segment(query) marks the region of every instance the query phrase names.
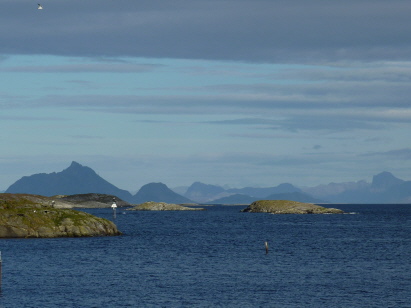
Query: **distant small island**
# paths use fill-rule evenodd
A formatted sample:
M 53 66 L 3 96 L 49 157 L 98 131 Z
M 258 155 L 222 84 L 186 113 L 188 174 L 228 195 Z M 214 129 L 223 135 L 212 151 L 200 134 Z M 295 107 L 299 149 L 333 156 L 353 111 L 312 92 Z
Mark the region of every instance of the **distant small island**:
M 55 202 L 63 202 L 72 204 L 72 207 L 77 208 L 110 208 L 114 201 L 118 207 L 122 207 L 131 206 L 131 204 L 113 195 L 93 193 L 86 193 L 88 194 L 62 195 L 53 196 Z
M 203 208 L 194 208 L 175 204 L 171 204 L 163 202 L 156 202 L 151 201 L 140 204 L 128 209 L 128 210 L 137 211 L 191 211 L 206 210 Z
M 246 208 L 241 211 L 242 212 L 264 213 L 279 214 L 340 214 L 345 213 L 341 210 L 333 208 L 329 208 L 323 207 L 309 203 L 303 203 L 294 201 L 284 200 L 259 200 L 261 201 L 256 201 L 251 204 Z
M 43 196 L 24 194 L 0 194 L 0 238 L 44 238 L 69 237 L 117 236 L 121 234 L 114 223 L 106 219 L 100 218 L 87 213 L 66 208 L 57 208 L 54 204 L 53 199 Z M 60 203 L 59 206 L 64 206 Z

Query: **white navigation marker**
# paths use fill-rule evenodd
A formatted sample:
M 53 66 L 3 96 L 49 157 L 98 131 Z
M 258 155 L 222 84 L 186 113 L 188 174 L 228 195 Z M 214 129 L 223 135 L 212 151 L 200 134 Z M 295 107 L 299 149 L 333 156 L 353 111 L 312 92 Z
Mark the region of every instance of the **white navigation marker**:
M 114 198 L 113 201 L 113 202 L 111 206 L 113 210 L 113 217 L 116 218 L 116 210 L 117 206 Z
M 44 9 L 43 8 L 41 4 L 38 4 L 38 9 L 40 10 Z

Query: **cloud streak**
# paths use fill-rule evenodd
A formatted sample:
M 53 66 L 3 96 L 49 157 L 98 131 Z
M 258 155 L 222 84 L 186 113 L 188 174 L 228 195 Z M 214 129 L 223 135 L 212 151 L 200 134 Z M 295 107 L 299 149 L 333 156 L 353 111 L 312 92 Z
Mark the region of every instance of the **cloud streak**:
M 49 2 L 40 13 L 24 1 L 3 1 L 3 8 L 0 14 L 0 29 L 8 29 L 0 32 L 0 54 L 25 54 L 29 53 L 74 56 L 116 56 L 233 60 L 259 62 L 322 62 L 355 59 L 363 60 L 408 59 L 411 48 L 409 36 L 411 8 L 406 1 L 396 0 L 388 2 L 380 0 L 346 1 L 342 3 L 316 0 L 310 2 L 297 0 L 287 1 L 249 0 L 195 1 L 182 0 L 173 2 L 146 0 L 137 1 L 125 0 L 120 3 L 102 0 L 97 3 L 74 0 L 68 2 Z
M 21 73 L 144 73 L 155 70 L 157 68 L 161 66 L 157 64 L 146 64 L 124 63 L 113 63 L 109 64 L 105 63 L 85 63 L 83 64 L 50 65 L 26 66 L 17 66 L 4 68 L 0 68 L 0 72 Z
M 397 149 L 389 151 L 380 152 L 368 153 L 362 155 L 362 156 L 369 157 L 380 157 L 397 160 L 403 160 L 401 161 L 407 160 L 411 160 L 411 148 L 404 148 L 402 149 Z

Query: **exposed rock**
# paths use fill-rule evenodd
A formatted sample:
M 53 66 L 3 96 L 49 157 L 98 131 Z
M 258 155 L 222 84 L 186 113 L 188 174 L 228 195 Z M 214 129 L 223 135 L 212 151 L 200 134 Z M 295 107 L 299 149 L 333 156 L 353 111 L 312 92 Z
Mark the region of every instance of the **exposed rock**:
M 193 208 L 179 205 L 175 204 L 170 204 L 163 202 L 156 202 L 150 201 L 134 206 L 136 207 L 134 207 L 127 210 L 144 211 L 181 211 L 202 210 L 206 210 L 203 208 Z
M 327 208 L 316 205 L 309 203 L 303 203 L 294 201 L 282 200 L 261 200 L 254 202 L 245 209 L 242 210 L 242 212 L 270 213 L 275 214 L 339 214 L 344 213 L 343 211 L 338 209 L 332 208 Z
M 12 202 L 14 207 L 26 206 L 24 207 L 32 206 L 49 208 L 59 208 L 57 209 L 66 208 L 72 208 L 75 206 L 73 203 L 60 199 L 62 196 L 47 197 L 45 196 L 30 194 L 18 194 L 4 193 L 0 195 L 0 210 L 4 204 L 8 202 Z
M 112 236 L 121 234 L 113 222 L 90 214 L 70 209 L 57 208 L 50 205 L 52 199 L 46 197 L 34 195 L 20 194 L 0 194 L 0 238 L 43 238 L 66 237 Z
M 124 201 L 117 197 L 112 195 L 92 193 L 86 194 L 80 194 L 64 196 L 60 195 L 58 196 L 54 196 L 56 199 L 74 204 L 73 207 L 82 208 L 110 208 L 114 201 L 118 207 L 130 206 L 130 203 Z

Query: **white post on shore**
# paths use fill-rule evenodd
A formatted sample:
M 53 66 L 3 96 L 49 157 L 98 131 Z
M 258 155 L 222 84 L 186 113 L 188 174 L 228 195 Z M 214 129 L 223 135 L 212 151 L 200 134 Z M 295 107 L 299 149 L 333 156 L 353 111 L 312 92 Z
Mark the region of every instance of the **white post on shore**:
M 117 206 L 114 198 L 113 200 L 113 204 L 111 206 L 113 210 L 113 217 L 116 218 L 116 210 Z

